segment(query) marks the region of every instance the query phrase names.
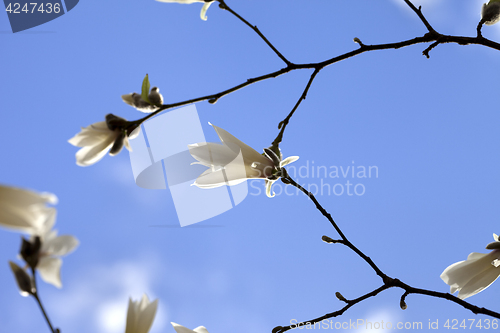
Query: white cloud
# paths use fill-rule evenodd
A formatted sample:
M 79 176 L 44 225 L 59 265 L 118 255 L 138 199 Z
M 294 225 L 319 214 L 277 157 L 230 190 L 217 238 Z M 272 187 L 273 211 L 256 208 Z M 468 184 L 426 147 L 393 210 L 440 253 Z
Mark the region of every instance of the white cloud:
M 110 266 L 99 265 L 86 271 L 69 284 L 76 287 L 65 288 L 64 293 L 50 299 L 48 306 L 56 319 L 54 322 L 66 331 L 82 331 L 82 326 L 87 327 L 83 331 L 118 333 L 124 331 L 129 297 L 138 300 L 145 292 L 151 300 L 158 298 L 153 290 L 154 279 L 158 274 L 157 270 L 158 264 L 149 257 L 142 260 L 135 260 L 123 261 Z M 165 325 L 169 322 L 167 314 L 167 307 L 166 300 L 160 299 L 158 310 L 151 333 L 164 331 Z

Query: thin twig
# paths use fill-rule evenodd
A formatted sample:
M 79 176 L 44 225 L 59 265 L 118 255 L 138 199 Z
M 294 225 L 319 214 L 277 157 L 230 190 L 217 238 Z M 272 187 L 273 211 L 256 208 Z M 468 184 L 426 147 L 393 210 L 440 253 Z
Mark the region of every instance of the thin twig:
M 34 291 L 31 295 L 34 297 L 38 304 L 50 329 L 52 333 L 56 333 L 46 312 L 39 297 L 37 285 L 36 280 L 36 270 L 33 268 L 31 268 Z M 57 329 L 57 333 L 60 331 L 58 330 Z
M 258 34 L 265 42 L 277 55 L 280 59 L 284 61 L 287 66 L 292 64 L 289 60 L 280 53 L 274 46 L 260 31 L 257 27 L 250 24 L 249 22 L 234 11 L 226 4 L 224 0 L 217 0 L 220 4 L 219 6 L 220 8 L 228 11 L 235 16 L 241 21 L 248 26 Z
M 500 313 L 495 312 L 485 308 L 481 308 L 471 304 L 459 298 L 448 293 L 439 292 L 413 287 L 399 280 L 390 277 L 380 270 L 372 260 L 349 241 L 340 229 L 329 213 L 322 207 L 313 194 L 294 181 L 284 169 L 282 180 L 285 184 L 293 185 L 300 190 L 311 199 L 317 208 L 330 222 L 342 239 L 338 241 L 333 240 L 328 243 L 340 243 L 348 247 L 369 264 L 372 269 L 382 278 L 383 282 L 382 286 L 364 295 L 353 300 L 341 299 L 348 304 L 339 310 L 311 320 L 306 321 L 285 327 L 279 326 L 273 329 L 273 333 L 281 333 L 295 328 L 320 322 L 329 318 L 340 316 L 351 307 L 368 298 L 375 296 L 379 293 L 390 288 L 395 287 L 403 289 L 405 292 L 401 298 L 400 303 L 402 307 L 406 308 L 405 300 L 407 295 L 412 294 L 419 294 L 448 300 L 460 305 L 476 314 L 483 314 L 500 319 Z
M 283 135 L 287 125 L 288 125 L 289 121 L 303 100 L 305 100 L 309 89 L 316 76 L 319 72 L 320 71 L 319 69 L 315 69 L 310 78 L 303 92 L 294 107 L 285 119 L 279 123 L 278 127 L 280 130 L 279 134 L 273 142 L 272 145 L 277 147 L 281 142 L 283 138 Z
M 436 32 L 424 16 L 421 11 L 421 6 L 417 9 L 410 0 L 404 0 L 407 5 L 415 12 L 424 24 L 430 33 L 436 33 Z

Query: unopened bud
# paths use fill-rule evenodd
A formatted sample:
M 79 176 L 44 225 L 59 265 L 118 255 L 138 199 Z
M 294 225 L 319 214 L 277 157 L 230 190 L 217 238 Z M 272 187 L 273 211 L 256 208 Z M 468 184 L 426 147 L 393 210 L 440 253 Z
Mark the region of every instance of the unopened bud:
M 484 24 L 488 25 L 492 25 L 500 21 L 500 3 L 495 0 L 490 0 L 488 4 L 484 3 L 482 9 L 481 13 L 482 21 L 484 21 Z
M 348 302 L 346 298 L 345 300 L 345 298 L 340 292 L 336 292 L 335 294 L 336 296 L 339 300 L 347 303 Z
M 363 45 L 363 44 L 359 38 L 355 37 L 353 40 L 353 41 L 361 46 Z
M 15 278 L 20 291 L 20 294 L 25 297 L 30 296 L 28 295 L 34 294 L 35 291 L 33 287 L 31 278 L 30 277 L 25 270 L 18 266 L 18 265 L 11 261 L 9 261 L 9 264 Z
M 400 303 L 400 307 L 402 310 L 406 310 L 407 309 L 407 305 L 404 300 L 405 299 L 401 299 Z
M 159 106 L 163 104 L 163 97 L 159 92 L 159 88 L 157 87 L 153 87 L 150 92 L 148 96 L 150 103 L 154 105 Z
M 335 243 L 335 241 L 331 238 L 325 235 L 322 236 L 322 241 L 324 241 L 326 243 Z

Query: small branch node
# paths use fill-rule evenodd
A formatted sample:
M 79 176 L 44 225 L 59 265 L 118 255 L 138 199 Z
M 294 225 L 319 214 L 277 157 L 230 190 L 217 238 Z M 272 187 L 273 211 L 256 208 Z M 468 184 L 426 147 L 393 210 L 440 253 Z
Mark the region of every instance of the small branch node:
M 402 310 L 406 310 L 407 309 L 407 305 L 405 301 L 406 297 L 409 293 L 407 290 L 401 297 L 400 302 L 400 307 Z

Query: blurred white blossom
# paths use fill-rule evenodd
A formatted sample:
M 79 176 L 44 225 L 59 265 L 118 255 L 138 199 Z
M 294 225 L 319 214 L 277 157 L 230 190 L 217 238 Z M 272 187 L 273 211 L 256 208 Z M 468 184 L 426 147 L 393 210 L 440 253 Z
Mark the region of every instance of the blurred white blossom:
M 54 194 L 48 193 L 39 193 L 29 190 L 12 187 L 8 186 L 0 185 L 0 226 L 16 231 L 32 234 L 40 232 L 46 222 L 55 212 L 55 208 L 46 206 L 48 204 L 57 204 L 57 198 Z
M 79 244 L 79 241 L 74 236 L 66 235 L 57 236 L 57 230 L 52 230 L 55 223 L 56 212 L 54 212 L 48 219 L 39 234 L 32 235 L 32 242 L 36 236 L 40 237 L 41 243 L 41 247 L 39 253 L 39 259 L 36 268 L 40 274 L 42 280 L 59 288 L 62 287 L 60 272 L 62 264 L 62 259 L 58 257 L 64 256 L 74 251 Z
M 128 308 L 125 333 L 148 333 L 151 327 L 155 317 L 157 309 L 158 300 L 150 302 L 146 294 L 145 293 L 140 301 L 133 301 L 130 297 Z
M 219 187 L 225 185 L 236 185 L 248 179 L 266 179 L 266 194 L 271 198 L 271 187 L 273 182 L 280 178 L 282 167 L 298 159 L 297 156 L 289 157 L 282 161 L 282 154 L 278 149 L 279 157 L 271 148 L 264 149 L 265 154 L 260 154 L 255 150 L 238 139 L 223 129 L 213 125 L 222 143 L 196 143 L 188 146 L 191 154 L 197 161 L 192 164 L 200 164 L 209 168 L 198 177 L 193 185 L 198 187 L 207 189 Z
M 500 20 L 500 0 L 491 0 L 487 3 L 484 3 L 482 7 L 481 13 L 481 17 L 485 24 L 488 25 L 492 25 L 496 23 Z
M 68 142 L 77 147 L 82 147 L 76 154 L 76 161 L 78 166 L 89 166 L 94 164 L 103 158 L 108 151 L 111 156 L 118 154 L 124 146 L 130 151 L 132 151 L 128 140 L 137 137 L 140 131 L 140 126 L 137 126 L 133 132 L 129 135 L 127 131 L 134 124 L 119 117 L 108 114 L 105 121 L 92 124 L 86 128 L 82 128 L 81 132 L 72 137 Z
M 444 270 L 440 277 L 446 283 L 450 286 L 450 293 L 452 294 L 459 290 L 458 298 L 463 299 L 474 295 L 482 291 L 492 284 L 500 275 L 500 242 L 497 234 L 493 234 L 495 241 L 487 245 L 486 249 L 494 250 L 488 254 L 476 253 L 470 253 L 466 261 L 461 261 L 451 265 Z
M 201 19 L 206 21 L 207 19 L 206 12 L 210 6 L 214 1 L 194 0 L 156 0 L 161 2 L 172 3 L 191 4 L 197 2 L 204 3 L 200 13 L 200 17 Z
M 191 330 L 181 325 L 171 322 L 176 332 L 177 333 L 209 333 L 208 331 L 204 326 L 200 326 L 196 328 L 193 330 Z

